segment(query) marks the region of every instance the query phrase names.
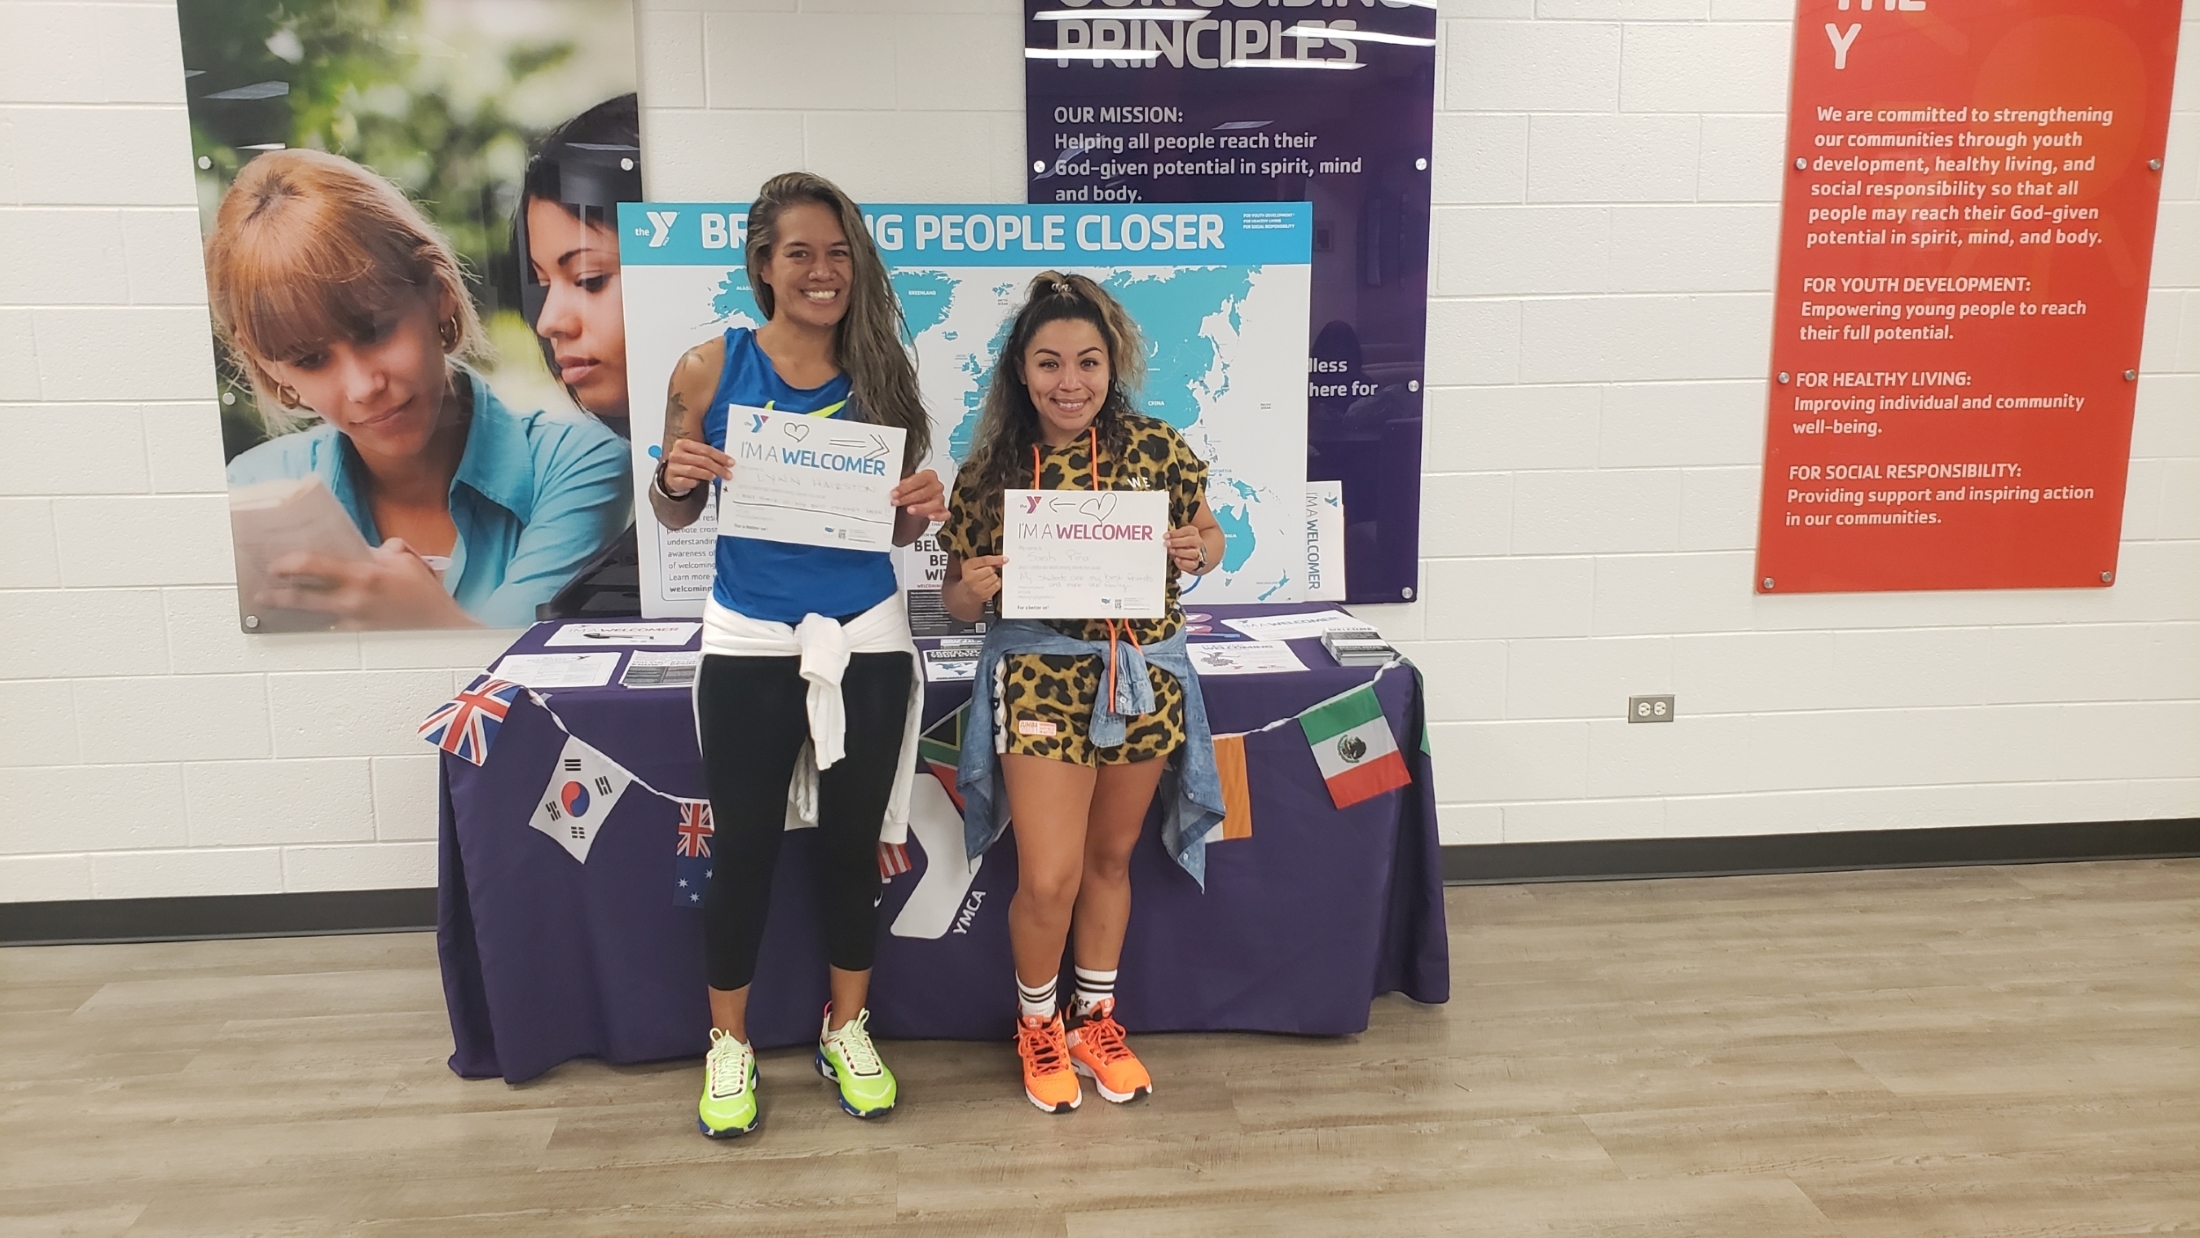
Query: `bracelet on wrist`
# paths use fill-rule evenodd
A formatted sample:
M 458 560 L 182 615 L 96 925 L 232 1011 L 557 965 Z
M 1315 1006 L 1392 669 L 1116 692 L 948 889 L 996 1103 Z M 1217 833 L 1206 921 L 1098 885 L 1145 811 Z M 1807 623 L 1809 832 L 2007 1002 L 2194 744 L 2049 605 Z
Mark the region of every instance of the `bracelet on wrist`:
M 677 494 L 671 493 L 665 484 L 666 470 L 669 460 L 661 460 L 653 475 L 652 484 L 659 495 L 673 502 L 683 502 L 694 496 L 700 488 L 699 484 Z

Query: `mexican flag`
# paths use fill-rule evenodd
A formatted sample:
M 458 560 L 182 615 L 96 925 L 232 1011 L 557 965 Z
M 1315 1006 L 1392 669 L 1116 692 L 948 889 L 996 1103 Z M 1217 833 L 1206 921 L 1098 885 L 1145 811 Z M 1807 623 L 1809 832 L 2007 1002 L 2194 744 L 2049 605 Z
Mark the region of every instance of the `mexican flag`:
M 1410 775 L 1371 683 L 1310 708 L 1297 717 L 1336 807 L 1342 809 L 1410 783 Z

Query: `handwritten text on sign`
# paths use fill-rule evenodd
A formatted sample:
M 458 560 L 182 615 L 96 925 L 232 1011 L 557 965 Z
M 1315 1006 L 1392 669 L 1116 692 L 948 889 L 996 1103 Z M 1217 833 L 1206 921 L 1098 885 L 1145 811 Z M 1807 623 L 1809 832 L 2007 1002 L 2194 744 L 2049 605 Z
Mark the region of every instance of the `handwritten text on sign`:
M 890 493 L 899 480 L 905 431 L 900 428 L 784 413 L 736 405 L 727 412 L 727 452 L 734 457 L 733 479 L 721 508 L 718 533 L 798 544 L 880 551 L 891 549 L 894 515 Z
M 1005 528 L 1002 615 L 1011 618 L 1157 618 L 1164 615 L 1166 574 L 1170 569 L 1166 546 L 1168 495 L 1160 491 L 1083 493 L 1070 491 L 1006 490 L 1003 495 Z

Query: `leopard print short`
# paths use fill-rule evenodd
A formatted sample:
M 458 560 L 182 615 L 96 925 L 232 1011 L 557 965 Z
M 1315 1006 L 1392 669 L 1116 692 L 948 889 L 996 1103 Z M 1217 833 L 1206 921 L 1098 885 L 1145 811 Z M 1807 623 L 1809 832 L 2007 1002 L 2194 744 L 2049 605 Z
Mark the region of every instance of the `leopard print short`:
M 1129 719 L 1124 743 L 1110 748 L 1094 748 L 1089 739 L 1089 721 L 1106 675 L 1106 660 L 1095 655 L 1009 654 L 996 664 L 996 751 L 1043 757 L 1091 766 L 1129 764 L 1166 756 L 1185 743 L 1184 689 L 1171 674 L 1148 664 L 1155 704 L 1154 711 Z

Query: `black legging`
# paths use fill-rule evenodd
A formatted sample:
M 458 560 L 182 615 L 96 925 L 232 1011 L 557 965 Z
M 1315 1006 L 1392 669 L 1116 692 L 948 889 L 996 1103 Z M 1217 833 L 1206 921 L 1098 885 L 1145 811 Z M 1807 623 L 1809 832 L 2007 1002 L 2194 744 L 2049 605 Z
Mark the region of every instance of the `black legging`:
M 797 657 L 712 657 L 702 658 L 696 701 L 706 785 L 713 813 L 712 875 L 703 902 L 709 986 L 722 990 L 742 989 L 753 977 L 786 817 L 788 789 L 800 748 L 808 736 L 806 689 Z M 877 844 L 899 765 L 914 668 L 908 653 L 852 654 L 841 685 L 846 721 L 845 756 L 820 774 L 818 802 L 819 879 L 828 959 L 833 967 L 859 972 L 872 967 L 880 883 Z

